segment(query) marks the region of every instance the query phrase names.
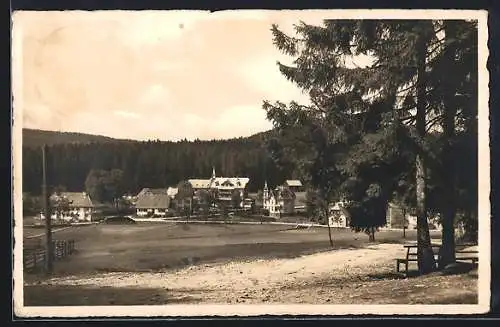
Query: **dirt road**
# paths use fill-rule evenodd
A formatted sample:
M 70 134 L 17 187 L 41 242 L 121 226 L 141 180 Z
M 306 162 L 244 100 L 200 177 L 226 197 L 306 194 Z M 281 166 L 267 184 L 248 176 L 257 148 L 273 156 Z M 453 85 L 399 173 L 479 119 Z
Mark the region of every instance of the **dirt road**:
M 349 304 L 372 303 L 382 304 L 389 303 L 475 303 L 477 299 L 477 277 L 472 274 L 452 276 L 431 275 L 412 279 L 404 279 L 394 273 L 394 258 L 404 254 L 404 249 L 399 244 L 374 244 L 363 248 L 353 249 L 343 249 L 284 259 L 268 259 L 237 261 L 226 263 L 202 264 L 174 270 L 155 272 L 120 272 L 55 278 L 41 282 L 27 283 L 25 287 L 25 305 L 46 305 L 48 297 L 56 305 L 151 304 L 182 303 L 312 303 Z

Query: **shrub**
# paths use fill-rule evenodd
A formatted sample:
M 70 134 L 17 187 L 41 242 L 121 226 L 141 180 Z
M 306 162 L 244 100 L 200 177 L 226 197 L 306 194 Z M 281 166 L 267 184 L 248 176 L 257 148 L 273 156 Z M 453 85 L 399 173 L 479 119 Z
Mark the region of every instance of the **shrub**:
M 116 216 L 112 217 L 109 217 L 105 219 L 104 218 L 104 223 L 109 224 L 136 224 L 136 222 L 131 218 L 123 216 Z

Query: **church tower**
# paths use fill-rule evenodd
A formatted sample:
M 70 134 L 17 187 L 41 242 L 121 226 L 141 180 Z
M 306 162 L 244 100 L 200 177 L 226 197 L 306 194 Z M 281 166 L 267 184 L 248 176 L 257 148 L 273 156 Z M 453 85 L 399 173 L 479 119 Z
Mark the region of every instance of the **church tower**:
M 264 203 L 266 202 L 269 196 L 269 192 L 267 182 L 267 181 L 266 179 L 264 186 L 263 195 L 263 199 Z
M 215 184 L 216 178 L 215 168 L 213 165 L 212 175 L 209 182 L 209 188 L 213 188 L 214 186 L 214 182 Z

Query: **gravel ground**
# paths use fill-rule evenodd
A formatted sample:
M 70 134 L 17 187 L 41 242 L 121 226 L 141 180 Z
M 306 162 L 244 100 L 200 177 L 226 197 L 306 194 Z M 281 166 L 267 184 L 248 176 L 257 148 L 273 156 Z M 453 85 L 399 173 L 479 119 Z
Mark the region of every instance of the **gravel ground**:
M 399 244 L 373 244 L 362 248 L 342 249 L 290 258 L 268 259 L 252 259 L 219 263 L 194 265 L 183 268 L 152 272 L 134 272 L 92 273 L 84 275 L 56 277 L 49 280 L 25 282 L 25 305 L 128 305 L 180 303 L 220 303 L 224 304 L 247 303 L 298 303 L 321 304 L 412 304 L 416 303 L 469 304 L 477 303 L 477 271 L 472 271 L 458 275 L 444 276 L 438 273 L 416 278 L 405 278 L 395 273 L 395 258 L 403 256 L 406 250 Z

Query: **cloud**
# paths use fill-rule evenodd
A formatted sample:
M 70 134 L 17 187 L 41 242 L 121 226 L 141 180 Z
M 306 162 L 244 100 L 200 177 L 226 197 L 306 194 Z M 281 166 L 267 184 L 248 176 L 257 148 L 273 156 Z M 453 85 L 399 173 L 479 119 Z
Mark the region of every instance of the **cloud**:
M 285 76 L 280 71 L 276 61 L 278 60 L 284 64 L 290 64 L 293 59 L 275 52 L 274 56 L 263 56 L 255 58 L 244 63 L 238 70 L 242 77 L 246 80 L 248 84 L 262 93 L 266 100 L 274 101 L 277 100 L 285 102 L 289 102 L 293 100 L 303 104 L 309 104 L 309 96 L 301 90 L 298 86 L 287 80 Z
M 307 97 L 278 71 L 276 59 L 289 63 L 291 58 L 281 55 L 272 43 L 271 24 L 275 22 L 288 27 L 302 19 L 308 21 L 303 12 L 262 11 L 226 12 L 214 14 L 192 11 L 144 11 L 136 12 L 110 11 L 103 12 L 32 12 L 22 20 L 23 40 L 23 110 L 25 123 L 34 128 L 86 132 L 125 138 L 174 140 L 184 138 L 206 139 L 244 136 L 272 128 L 261 106 L 263 100 L 273 100 L 307 102 Z
M 149 86 L 139 99 L 139 105 L 157 105 L 159 104 L 164 105 L 169 99 L 169 92 L 166 87 L 161 84 L 154 84 Z
M 138 114 L 133 112 L 126 111 L 122 111 L 118 110 L 119 111 L 113 111 L 113 113 L 114 115 L 129 119 L 132 118 L 138 118 L 142 116 Z
M 127 20 L 121 21 L 123 30 L 122 39 L 124 43 L 132 47 L 142 47 L 155 46 L 161 43 L 174 41 L 179 39 L 190 29 L 194 27 L 196 23 L 207 19 L 208 11 L 169 11 L 165 12 L 157 11 L 142 11 L 140 12 L 126 12 Z M 157 23 L 161 20 L 161 24 Z
M 260 132 L 268 130 L 272 128 L 272 124 L 266 120 L 266 114 L 262 107 L 250 105 L 242 105 L 228 108 L 219 112 L 217 115 L 210 118 L 203 118 L 194 114 L 183 114 L 177 121 L 178 129 L 182 131 L 182 137 L 176 137 L 176 139 L 186 138 L 192 140 L 197 138 L 202 139 L 208 139 L 217 138 L 222 139 L 231 138 L 239 136 L 245 137 Z
M 272 123 L 266 119 L 266 112 L 260 106 L 246 105 L 235 106 L 222 111 L 215 121 L 214 124 L 214 128 L 221 131 L 225 137 L 230 137 L 235 135 L 248 136 L 252 135 L 256 133 L 268 130 L 272 128 Z

